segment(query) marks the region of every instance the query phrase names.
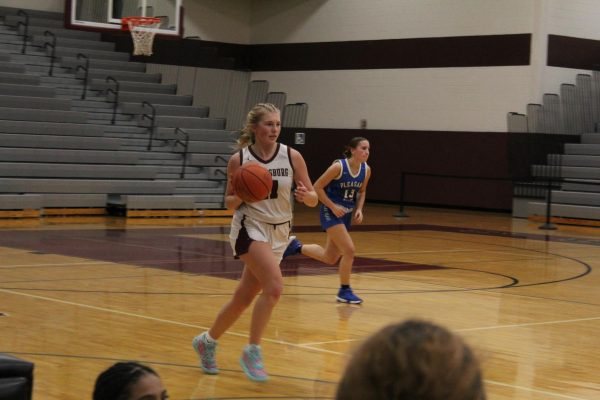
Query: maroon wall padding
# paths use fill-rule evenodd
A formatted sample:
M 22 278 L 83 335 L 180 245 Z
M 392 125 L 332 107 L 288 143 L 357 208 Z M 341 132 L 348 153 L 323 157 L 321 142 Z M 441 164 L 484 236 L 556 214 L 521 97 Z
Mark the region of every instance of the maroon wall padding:
M 181 39 L 165 36 L 157 36 L 154 41 L 154 54 L 150 57 L 144 57 L 139 59 L 151 63 L 205 67 L 209 63 L 218 69 L 218 64 L 215 59 L 226 58 L 230 60 L 228 68 L 232 68 L 256 71 L 344 70 L 363 69 L 477 67 L 530 65 L 530 56 L 531 34 L 508 34 L 453 37 L 353 41 L 302 43 L 244 45 L 189 39 Z M 115 42 L 117 51 L 131 52 L 132 47 L 131 38 L 121 32 L 103 32 L 103 40 Z
M 600 62 L 600 41 L 596 40 L 554 35 L 548 35 L 548 46 L 547 65 L 557 67 L 580 69 L 590 70 L 599 68 Z
M 506 34 L 502 35 L 488 35 L 449 37 L 399 39 L 305 43 L 271 44 L 251 45 L 250 66 L 253 71 L 331 70 L 398 68 L 432 68 L 498 66 L 529 65 L 530 57 L 531 34 Z
M 314 182 L 335 158 L 340 158 L 345 145 L 355 136 L 366 136 L 371 145 L 371 154 L 369 163 L 372 168 L 373 176 L 368 188 L 367 200 L 398 203 L 401 198 L 401 173 L 405 173 L 404 199 L 405 203 L 496 210 L 510 210 L 512 206 L 512 184 L 509 172 L 508 142 L 510 134 L 503 132 L 403 131 L 383 130 L 285 128 L 280 139 L 300 151 L 307 162 L 311 178 Z M 305 132 L 306 145 L 293 145 L 294 132 Z

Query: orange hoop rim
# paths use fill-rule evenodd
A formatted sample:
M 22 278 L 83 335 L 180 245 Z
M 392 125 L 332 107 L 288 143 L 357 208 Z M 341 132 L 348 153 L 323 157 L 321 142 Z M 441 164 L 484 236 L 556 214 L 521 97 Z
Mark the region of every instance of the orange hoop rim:
M 155 17 L 147 17 L 134 16 L 130 17 L 121 17 L 121 24 L 122 30 L 129 30 L 129 24 L 130 22 L 135 26 L 150 25 L 160 23 L 162 19 Z

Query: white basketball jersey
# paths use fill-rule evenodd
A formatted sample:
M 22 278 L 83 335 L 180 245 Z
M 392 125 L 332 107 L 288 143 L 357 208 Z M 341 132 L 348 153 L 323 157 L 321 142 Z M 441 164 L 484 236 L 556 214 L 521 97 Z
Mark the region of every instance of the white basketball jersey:
M 241 164 L 250 161 L 255 161 L 268 169 L 272 176 L 273 180 L 273 188 L 268 198 L 261 201 L 250 203 L 243 203 L 236 212 L 240 212 L 256 220 L 272 224 L 280 224 L 292 220 L 292 206 L 291 193 L 294 173 L 288 146 L 279 143 L 276 151 L 273 157 L 269 160 L 264 160 L 260 158 L 253 152 L 251 147 L 246 147 L 240 150 L 240 160 Z

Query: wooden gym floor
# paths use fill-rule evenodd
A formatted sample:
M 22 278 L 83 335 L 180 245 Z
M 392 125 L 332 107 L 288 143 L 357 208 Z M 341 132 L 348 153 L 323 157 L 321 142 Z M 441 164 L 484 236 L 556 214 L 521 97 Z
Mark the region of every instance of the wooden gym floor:
M 560 225 L 556 231 L 538 230 L 539 223 L 512 218 L 507 214 L 419 208 L 407 208 L 408 218 L 394 218 L 396 206 L 366 205 L 365 223 L 352 232 L 358 252 L 353 279 L 354 291 L 366 301 L 362 306 L 338 305 L 334 299 L 338 283 L 337 270 L 302 257 L 293 257 L 282 263 L 286 288 L 265 335 L 263 349 L 271 381 L 261 384 L 248 381 L 238 366 L 238 356 L 247 339 L 249 316 L 248 311 L 219 342 L 218 359 L 222 372 L 217 376 L 203 375 L 190 344 L 194 335 L 207 328 L 236 285 L 242 265 L 232 258 L 227 238 L 229 218 L 179 219 L 47 219 L 39 221 L 0 220 L 0 351 L 35 362 L 34 399 L 89 400 L 97 373 L 119 360 L 139 360 L 157 369 L 173 399 L 281 399 L 332 398 L 349 352 L 367 336 L 388 323 L 416 317 L 440 323 L 464 336 L 482 358 L 489 399 L 550 400 L 554 399 L 589 400 L 600 398 L 600 229 Z M 315 209 L 297 208 L 294 229 L 301 241 L 324 243 Z

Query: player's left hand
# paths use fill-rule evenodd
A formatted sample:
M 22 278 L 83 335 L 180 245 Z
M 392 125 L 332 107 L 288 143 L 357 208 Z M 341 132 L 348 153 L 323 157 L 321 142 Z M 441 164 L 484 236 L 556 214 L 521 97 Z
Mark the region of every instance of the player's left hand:
M 294 191 L 294 196 L 296 200 L 296 201 L 304 203 L 304 200 L 308 193 L 309 192 L 302 182 L 298 182 L 296 189 Z
M 358 222 L 358 224 L 362 223 L 363 218 L 363 214 L 361 210 L 356 210 L 354 214 L 354 218 L 357 224 Z

